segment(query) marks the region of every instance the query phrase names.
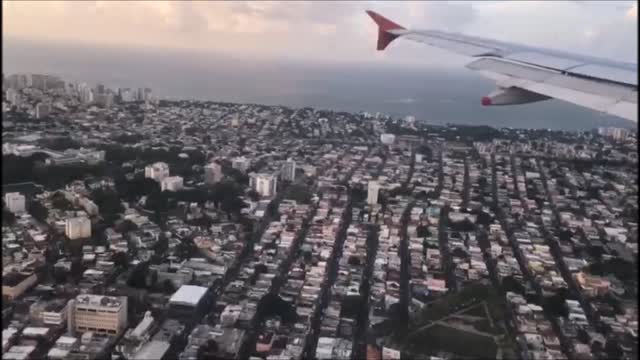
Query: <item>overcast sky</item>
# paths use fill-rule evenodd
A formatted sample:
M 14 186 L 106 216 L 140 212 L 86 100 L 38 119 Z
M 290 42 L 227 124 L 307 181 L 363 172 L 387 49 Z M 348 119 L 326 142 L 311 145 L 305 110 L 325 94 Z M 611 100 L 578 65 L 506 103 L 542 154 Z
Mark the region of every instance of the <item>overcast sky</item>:
M 637 63 L 637 4 L 633 1 L 549 1 L 365 2 L 208 2 L 162 1 L 140 2 L 84 1 L 80 2 L 48 1 L 3 1 L 3 38 L 79 44 L 131 47 L 180 48 L 217 51 L 237 56 L 272 57 L 285 57 L 303 61 L 324 63 L 333 62 L 405 64 L 420 64 L 437 67 L 462 65 L 466 59 L 435 49 L 429 49 L 409 41 L 396 41 L 384 52 L 375 51 L 376 27 L 363 10 L 375 10 L 406 27 L 423 29 L 434 28 L 538 46 L 556 48 Z

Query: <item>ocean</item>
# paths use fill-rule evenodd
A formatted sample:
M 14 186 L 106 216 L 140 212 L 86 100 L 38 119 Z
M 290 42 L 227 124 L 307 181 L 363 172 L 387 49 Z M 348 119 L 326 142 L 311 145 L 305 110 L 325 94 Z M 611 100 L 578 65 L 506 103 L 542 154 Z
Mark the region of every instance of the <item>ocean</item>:
M 495 89 L 492 82 L 467 69 L 456 70 L 374 65 L 296 63 L 285 60 L 256 60 L 252 58 L 235 58 L 209 52 L 182 50 L 165 50 L 75 46 L 69 45 L 36 43 L 3 39 L 3 74 L 7 75 L 20 72 L 44 73 L 58 75 L 67 80 L 93 84 L 102 83 L 110 87 L 150 87 L 158 98 L 193 99 L 328 109 L 353 112 L 363 111 L 384 113 L 396 117 L 413 116 L 418 120 L 433 124 L 465 124 L 520 128 L 545 128 L 578 131 L 603 126 L 637 128 L 634 123 L 554 100 L 533 104 L 502 107 L 481 107 L 480 98 Z

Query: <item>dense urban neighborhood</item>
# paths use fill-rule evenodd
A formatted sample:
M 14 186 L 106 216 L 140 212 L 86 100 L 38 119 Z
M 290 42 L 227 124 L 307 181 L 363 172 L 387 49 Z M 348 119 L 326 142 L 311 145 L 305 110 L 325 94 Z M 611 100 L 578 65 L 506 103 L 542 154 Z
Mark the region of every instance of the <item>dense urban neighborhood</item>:
M 263 105 L 157 99 L 150 88 L 112 90 L 102 85 L 71 84 L 49 75 L 21 74 L 3 77 L 2 148 L 3 213 L 2 218 L 2 359 L 330 359 L 440 359 L 463 358 L 526 359 L 638 359 L 638 174 L 637 133 L 622 128 L 601 128 L 581 133 L 458 125 L 430 126 L 411 117 L 393 118 L 385 115 Z

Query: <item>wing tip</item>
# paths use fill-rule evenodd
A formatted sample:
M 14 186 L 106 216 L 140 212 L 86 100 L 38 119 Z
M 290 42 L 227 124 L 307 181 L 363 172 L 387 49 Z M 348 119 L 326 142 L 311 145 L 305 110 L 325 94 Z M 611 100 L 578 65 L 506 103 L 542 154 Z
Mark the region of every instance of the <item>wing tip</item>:
M 398 24 L 390 20 L 374 11 L 370 10 L 366 10 L 366 12 L 373 20 L 379 27 L 382 31 L 399 30 L 405 30 L 405 28 Z
M 390 20 L 375 12 L 371 10 L 366 10 L 366 12 L 373 20 L 378 26 L 378 33 L 377 50 L 379 51 L 383 50 L 398 36 L 389 32 L 389 31 L 394 30 L 405 30 L 405 28 Z

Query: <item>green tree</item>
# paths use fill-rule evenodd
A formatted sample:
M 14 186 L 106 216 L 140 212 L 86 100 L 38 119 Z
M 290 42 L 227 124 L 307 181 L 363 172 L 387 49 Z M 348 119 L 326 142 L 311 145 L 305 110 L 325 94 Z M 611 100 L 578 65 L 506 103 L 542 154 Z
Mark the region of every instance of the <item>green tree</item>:
M 2 221 L 3 225 L 11 225 L 15 223 L 15 215 L 9 211 L 6 207 L 3 206 L 2 213 Z
M 221 209 L 227 213 L 228 215 L 235 214 L 239 214 L 242 208 L 246 207 L 246 203 L 243 201 L 238 197 L 234 197 L 230 198 L 224 198 L 221 204 Z

